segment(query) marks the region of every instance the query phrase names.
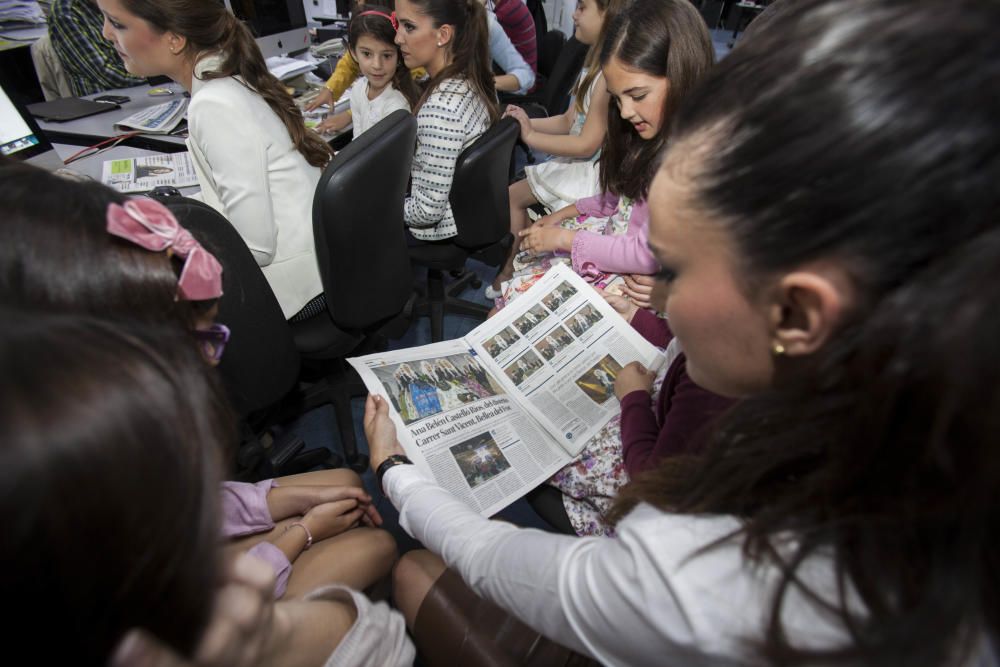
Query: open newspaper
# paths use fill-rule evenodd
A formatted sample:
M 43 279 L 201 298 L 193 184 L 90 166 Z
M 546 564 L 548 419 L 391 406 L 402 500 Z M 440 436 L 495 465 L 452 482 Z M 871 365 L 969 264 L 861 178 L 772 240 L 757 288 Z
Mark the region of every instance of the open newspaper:
M 149 134 L 168 134 L 174 131 L 184 119 L 187 108 L 187 100 L 182 97 L 177 97 L 166 102 L 143 109 L 115 123 L 116 128 L 134 130 Z
M 103 183 L 123 193 L 128 193 L 149 191 L 159 186 L 172 186 L 178 188 L 198 185 L 198 180 L 189 152 L 181 152 L 143 157 L 108 160 L 103 163 L 102 178 Z
M 661 365 L 663 354 L 639 335 L 594 289 L 565 265 L 556 265 L 517 300 L 461 339 L 350 359 L 369 391 L 387 398 L 401 445 L 415 464 L 437 483 L 484 515 L 492 515 L 537 486 L 570 461 L 621 411 L 612 387 L 618 371 L 633 360 L 653 369 Z

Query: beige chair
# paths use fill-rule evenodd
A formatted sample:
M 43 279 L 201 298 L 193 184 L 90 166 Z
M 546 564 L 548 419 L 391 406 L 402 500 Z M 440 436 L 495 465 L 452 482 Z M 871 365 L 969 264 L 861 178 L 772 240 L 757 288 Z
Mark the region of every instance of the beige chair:
M 31 45 L 31 54 L 38 80 L 42 89 L 45 100 L 64 98 L 74 96 L 67 77 L 58 57 L 53 48 L 48 34 L 47 33 Z

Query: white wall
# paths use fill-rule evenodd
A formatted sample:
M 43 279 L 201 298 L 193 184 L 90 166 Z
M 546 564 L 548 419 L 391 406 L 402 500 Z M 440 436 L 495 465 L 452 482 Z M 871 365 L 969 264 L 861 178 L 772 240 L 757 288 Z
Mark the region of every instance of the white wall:
M 573 35 L 574 31 L 572 16 L 575 10 L 576 4 L 576 0 L 545 0 L 543 5 L 549 30 L 555 29 L 559 30 L 565 34 L 567 38 Z M 304 0 L 308 2 L 311 0 Z

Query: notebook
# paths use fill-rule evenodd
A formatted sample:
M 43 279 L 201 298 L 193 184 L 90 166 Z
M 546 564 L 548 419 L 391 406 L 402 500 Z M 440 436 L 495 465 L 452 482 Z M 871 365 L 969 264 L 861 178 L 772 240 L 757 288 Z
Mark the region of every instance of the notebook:
M 118 104 L 99 102 L 78 98 L 61 98 L 53 100 L 28 105 L 27 109 L 36 117 L 47 121 L 62 122 L 73 120 L 121 108 Z

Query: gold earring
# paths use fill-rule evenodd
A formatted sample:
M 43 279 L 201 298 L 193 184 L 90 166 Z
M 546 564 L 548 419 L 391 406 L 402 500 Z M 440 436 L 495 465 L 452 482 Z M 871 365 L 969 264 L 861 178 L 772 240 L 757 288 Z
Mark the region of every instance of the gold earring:
M 779 342 L 775 342 L 772 347 L 772 352 L 774 356 L 778 357 L 784 355 L 786 350 L 783 345 Z

